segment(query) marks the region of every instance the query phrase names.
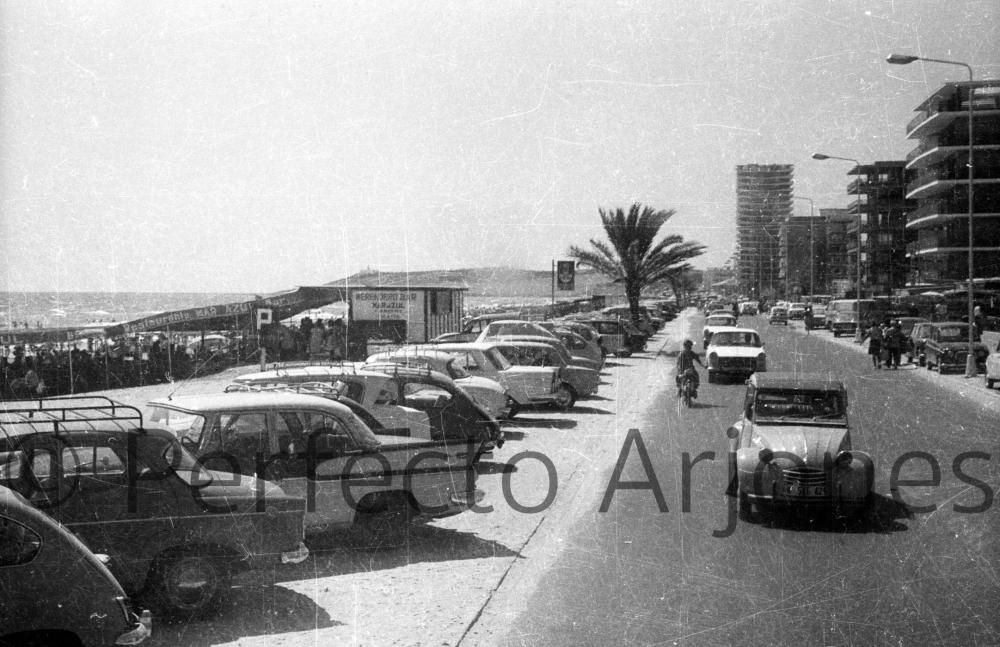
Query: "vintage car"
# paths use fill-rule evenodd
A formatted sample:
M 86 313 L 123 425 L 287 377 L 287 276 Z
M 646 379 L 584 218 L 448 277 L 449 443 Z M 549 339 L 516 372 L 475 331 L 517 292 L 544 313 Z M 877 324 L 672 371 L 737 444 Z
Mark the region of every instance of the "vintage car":
M 445 333 L 438 336 L 431 340 L 432 343 L 455 343 L 470 342 L 474 341 L 491 322 L 501 320 L 517 320 L 520 314 L 516 312 L 502 312 L 478 315 L 465 322 L 461 331 Z
M 407 523 L 415 520 L 437 518 L 460 513 L 481 499 L 482 493 L 476 489 L 476 463 L 486 441 L 473 439 L 429 441 L 392 435 L 377 435 L 345 405 L 323 397 L 278 391 L 258 391 L 172 397 L 150 401 L 151 420 L 174 431 L 206 467 L 218 464 L 279 483 L 284 491 L 306 498 L 305 526 L 321 529 L 381 523 L 387 517 Z
M 575 331 L 566 323 L 553 320 L 539 323 L 555 335 L 573 358 L 577 358 L 585 361 L 599 370 L 605 364 L 605 353 L 603 353 L 599 343 L 599 335 L 595 332 L 589 333 L 585 336 Z M 584 329 L 590 326 L 579 326 L 578 329 L 585 333 Z
M 912 329 L 908 336 L 908 341 L 906 345 L 906 354 L 909 362 L 912 363 L 916 362 L 919 366 L 924 366 L 926 360 L 924 349 L 932 326 L 932 322 L 919 322 L 914 324 Z
M 483 341 L 502 337 L 517 336 L 534 336 L 556 338 L 554 334 L 538 323 L 529 321 L 519 320 L 501 320 L 492 322 L 485 327 L 475 341 Z
M 105 565 L 109 557 L 95 555 L 75 536 L 52 518 L 30 505 L 24 498 L 6 487 L 0 486 L 0 645 L 137 645 L 151 635 L 151 616 L 148 611 L 136 615 L 123 589 Z
M 497 418 L 504 418 L 509 414 L 510 400 L 505 388 L 496 381 L 485 377 L 472 375 L 458 364 L 455 357 L 444 351 L 434 348 L 410 346 L 405 346 L 394 350 L 377 353 L 367 357 L 366 365 L 392 363 L 431 370 L 446 375 L 488 413 Z
M 726 433 L 736 444 L 737 484 L 740 512 L 744 519 L 753 518 L 753 507 L 765 512 L 775 505 L 800 506 L 831 506 L 837 513 L 862 512 L 867 508 L 874 481 L 874 466 L 870 455 L 853 449 L 847 412 L 848 398 L 842 381 L 819 375 L 784 373 L 754 373 L 747 382 L 742 417 Z
M 647 307 L 640 305 L 637 310 L 638 316 L 634 318 L 629 305 L 608 306 L 600 311 L 603 316 L 618 317 L 631 322 L 648 338 L 654 334 L 665 324 L 664 320 L 651 314 Z
M 543 342 L 516 340 L 496 340 L 496 346 L 508 361 L 515 366 L 527 366 L 558 367 L 560 376 L 570 389 L 574 400 L 594 394 L 597 390 L 600 380 L 599 371 L 592 368 L 568 363 L 565 356 L 559 353 L 556 348 Z
M 779 324 L 788 325 L 788 309 L 782 306 L 774 306 L 769 310 L 768 317 L 768 321 L 769 325 Z
M 805 316 L 806 307 L 805 303 L 799 302 L 793 302 L 788 306 L 787 315 L 789 320 L 802 320 Z
M 558 367 L 514 366 L 503 355 L 496 346 L 496 342 L 471 342 L 469 343 L 447 343 L 434 346 L 454 355 L 458 360 L 460 366 L 472 374 L 494 379 L 507 389 L 508 394 L 513 401 L 511 412 L 508 417 L 515 415 L 521 408 L 542 405 L 564 409 L 572 405 L 572 393 L 561 377 Z
M 805 317 L 805 324 L 808 329 L 822 329 L 826 327 L 826 310 L 825 306 L 819 305 L 812 305 L 812 318 Z
M 986 387 L 992 389 L 997 382 L 1000 381 L 1000 342 L 996 347 L 992 348 L 986 359 L 984 372 Z
M 336 387 L 339 394 L 358 402 L 395 435 L 433 440 L 448 439 L 479 439 L 485 433 L 488 440 L 499 446 L 503 444 L 503 434 L 496 420 L 478 405 L 447 376 L 431 370 L 408 367 L 393 363 L 387 363 L 377 367 L 370 365 L 291 366 L 239 376 L 234 379 L 234 384 L 276 385 L 315 382 L 330 384 Z
M 921 317 L 907 316 L 902 316 L 895 319 L 900 323 L 903 338 L 901 348 L 901 353 L 907 355 L 912 363 L 913 352 L 911 335 L 915 326 L 921 323 L 930 323 L 927 319 Z
M 0 414 L 0 453 L 4 467 L 0 484 L 16 491 L 75 533 L 92 551 L 110 556 L 110 569 L 128 593 L 141 595 L 156 611 L 188 617 L 212 610 L 228 592 L 231 576 L 245 569 L 272 568 L 279 563 L 300 562 L 308 557 L 303 528 L 306 500 L 286 494 L 280 487 L 232 470 L 209 470 L 195 459 L 170 430 L 145 425 L 141 411 L 100 396 L 74 397 L 7 404 Z
M 601 336 L 600 343 L 604 354 L 610 354 L 619 357 L 629 357 L 631 354 L 645 350 L 648 337 L 628 320 L 620 318 L 584 315 L 570 315 L 573 320 L 580 321 L 594 327 Z
M 758 306 L 757 302 L 753 301 L 744 301 L 739 303 L 739 312 L 741 315 L 754 316 L 758 314 Z
M 923 351 L 925 358 L 925 364 L 928 369 L 943 372 L 947 369 L 965 370 L 969 348 L 969 325 L 964 322 L 932 322 L 928 331 L 928 336 L 925 342 Z M 988 351 L 985 345 L 978 341 L 974 341 L 973 350 L 975 354 L 977 367 L 980 372 L 984 369 Z
M 745 378 L 756 372 L 766 371 L 766 356 L 761 339 L 755 330 L 747 328 L 728 328 L 714 332 L 706 352 L 709 383 L 716 383 L 721 376 Z
M 706 318 L 703 330 L 703 347 L 707 348 L 714 333 L 721 330 L 731 329 L 737 326 L 737 319 L 730 313 L 717 313 Z

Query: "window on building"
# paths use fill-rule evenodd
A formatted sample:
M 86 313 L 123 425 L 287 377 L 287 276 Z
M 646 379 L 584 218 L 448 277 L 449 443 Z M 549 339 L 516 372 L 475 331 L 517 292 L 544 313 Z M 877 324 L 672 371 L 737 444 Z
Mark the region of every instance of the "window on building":
M 450 291 L 443 290 L 441 291 L 430 291 L 430 311 L 432 315 L 452 314 L 452 295 Z

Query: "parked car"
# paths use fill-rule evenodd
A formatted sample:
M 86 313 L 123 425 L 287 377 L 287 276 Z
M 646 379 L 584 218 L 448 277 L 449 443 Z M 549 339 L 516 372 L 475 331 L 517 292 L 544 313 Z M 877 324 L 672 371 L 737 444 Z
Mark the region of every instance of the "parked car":
M 925 365 L 930 370 L 937 369 L 938 372 L 943 372 L 947 369 L 957 369 L 964 370 L 967 361 L 969 346 L 969 325 L 963 322 L 932 322 L 924 346 Z M 988 351 L 985 345 L 975 340 L 973 346 L 978 370 L 984 370 Z
M 597 390 L 600 379 L 599 372 L 595 369 L 574 364 L 567 363 L 566 359 L 552 346 L 543 342 L 516 340 L 496 340 L 496 346 L 508 361 L 515 366 L 551 366 L 558 367 L 560 376 L 570 389 L 574 400 L 594 394 Z
M 435 346 L 456 356 L 461 366 L 470 373 L 494 379 L 503 385 L 514 402 L 509 418 L 523 407 L 552 405 L 564 409 L 572 405 L 572 393 L 561 377 L 558 367 L 513 366 L 501 353 L 495 342 L 474 342 L 470 343 L 443 344 Z
M 230 578 L 239 571 L 304 560 L 309 555 L 302 538 L 305 501 L 251 476 L 205 469 L 178 441 L 171 431 L 145 426 L 140 410 L 98 396 L 59 398 L 22 403 L 8 403 L 0 414 L 0 453 L 6 466 L 0 484 L 16 491 L 75 533 L 94 552 L 110 555 L 112 571 L 129 594 L 140 594 L 156 609 L 169 614 L 195 615 L 212 610 L 228 591 Z
M 788 311 L 785 307 L 779 306 L 773 306 L 768 313 L 768 321 L 769 325 L 782 324 L 786 326 L 788 325 Z
M 866 509 L 874 482 L 874 466 L 870 455 L 853 449 L 848 418 L 848 396 L 842 381 L 826 377 L 788 373 L 756 373 L 748 379 L 742 417 L 726 432 L 736 443 L 737 485 L 741 517 L 751 518 L 754 505 L 765 511 L 773 505 L 802 506 L 830 506 L 844 512 L 860 512 Z
M 758 314 L 757 302 L 753 301 L 744 301 L 739 303 L 739 311 L 740 315 L 754 316 Z
M 458 440 L 483 439 L 499 446 L 503 444 L 503 434 L 496 420 L 475 403 L 447 376 L 430 370 L 411 368 L 395 364 L 380 367 L 366 366 L 359 368 L 347 365 L 315 366 L 295 366 L 239 376 L 233 380 L 235 384 L 275 385 L 314 382 L 336 385 L 339 393 L 359 403 L 396 435 L 432 440 L 451 439 Z
M 485 441 L 434 441 L 387 435 L 378 436 L 343 404 L 325 398 L 286 392 L 234 392 L 219 394 L 183 396 L 150 401 L 151 419 L 173 430 L 206 466 L 235 463 L 242 472 L 254 473 L 280 484 L 284 490 L 307 499 L 306 525 L 314 529 L 383 523 L 386 517 L 407 524 L 413 520 L 437 518 L 460 513 L 481 500 L 482 493 L 475 489 L 476 475 L 475 466 Z
M 992 389 L 998 380 L 1000 382 L 1000 342 L 996 347 L 992 348 L 986 359 L 984 374 L 986 387 Z
M 789 320 L 804 320 L 806 307 L 804 303 L 798 302 L 791 302 L 788 308 L 787 314 Z
M 629 305 L 609 306 L 601 310 L 602 316 L 618 317 L 627 320 L 637 327 L 647 338 L 651 336 L 665 324 L 664 320 L 658 317 L 654 317 L 645 306 L 638 306 L 638 318 L 633 318 Z
M 446 333 L 439 335 L 430 341 L 433 343 L 452 343 L 469 342 L 474 341 L 491 322 L 501 320 L 516 320 L 520 318 L 519 312 L 501 312 L 499 313 L 491 313 L 474 316 L 465 323 L 460 331 Z
M 545 337 L 556 339 L 555 335 L 537 322 L 518 320 L 501 320 L 492 322 L 485 327 L 475 341 L 483 341 L 489 339 L 514 336 L 530 336 Z
M 703 347 L 707 348 L 714 333 L 720 330 L 729 329 L 737 326 L 737 319 L 730 313 L 717 313 L 706 318 L 703 330 Z
M 374 354 L 368 357 L 365 364 L 366 368 L 376 364 L 392 363 L 430 370 L 446 375 L 488 413 L 497 418 L 503 418 L 509 414 L 510 400 L 505 388 L 496 381 L 485 377 L 472 375 L 458 364 L 455 357 L 446 352 L 432 347 L 416 346 L 405 346 L 398 349 Z
M 930 335 L 931 326 L 931 322 L 920 322 L 915 323 L 908 337 L 907 350 L 905 351 L 910 364 L 915 362 L 920 366 L 925 366 L 926 361 L 925 348 L 926 342 Z
M 766 356 L 761 339 L 754 329 L 733 327 L 719 330 L 713 334 L 706 350 L 709 383 L 717 382 L 720 376 L 744 378 L 758 371 L 766 371 Z
M 21 495 L 0 485 L 0 645 L 138 645 L 152 634 L 151 613 L 136 614 L 122 587 L 105 565 L 106 556 L 97 556 L 69 531 L 50 517 L 32 506 Z M 20 469 L 16 462 L 0 464 L 0 469 Z
M 900 323 L 903 338 L 901 348 L 901 353 L 907 355 L 912 363 L 912 343 L 911 334 L 916 324 L 921 323 L 928 323 L 927 319 L 920 317 L 902 316 L 895 319 Z
M 605 356 L 599 344 L 599 336 L 595 333 L 588 338 L 576 332 L 562 322 L 554 321 L 541 322 L 540 324 L 555 335 L 574 359 L 584 360 L 587 364 L 599 369 L 603 367 L 605 360 Z
M 605 355 L 614 355 L 618 357 L 630 357 L 633 353 L 644 351 L 647 337 L 628 321 L 622 318 L 584 315 L 572 315 L 573 320 L 582 322 L 595 328 L 600 335 L 600 343 Z

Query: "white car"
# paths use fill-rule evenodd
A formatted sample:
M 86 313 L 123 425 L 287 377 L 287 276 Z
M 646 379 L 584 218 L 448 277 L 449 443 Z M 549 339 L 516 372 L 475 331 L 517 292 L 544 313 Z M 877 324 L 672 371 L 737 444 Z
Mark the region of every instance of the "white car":
M 719 314 L 713 314 L 706 318 L 705 325 L 703 331 L 703 347 L 707 348 L 714 333 L 718 331 L 733 328 L 737 326 L 737 319 L 730 313 L 721 313 Z
M 763 347 L 764 345 L 756 331 L 752 329 L 731 327 L 715 332 L 706 350 L 709 383 L 716 383 L 720 375 L 733 376 L 743 379 L 756 372 L 766 371 L 766 354 Z

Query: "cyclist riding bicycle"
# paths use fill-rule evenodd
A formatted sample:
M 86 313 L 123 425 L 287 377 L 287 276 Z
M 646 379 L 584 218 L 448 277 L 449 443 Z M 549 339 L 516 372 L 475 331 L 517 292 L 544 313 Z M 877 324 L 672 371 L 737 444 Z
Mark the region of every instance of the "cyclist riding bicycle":
M 700 380 L 698 373 L 694 366 L 695 362 L 705 368 L 698 354 L 692 350 L 693 343 L 690 339 L 683 342 L 683 349 L 679 354 L 677 360 L 677 366 L 675 379 L 678 389 L 677 395 L 681 397 L 681 381 L 686 371 L 690 369 L 692 373 L 694 391 L 692 397 L 696 398 Z

